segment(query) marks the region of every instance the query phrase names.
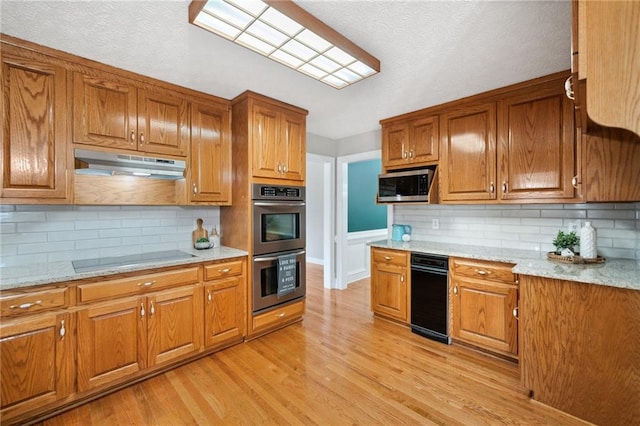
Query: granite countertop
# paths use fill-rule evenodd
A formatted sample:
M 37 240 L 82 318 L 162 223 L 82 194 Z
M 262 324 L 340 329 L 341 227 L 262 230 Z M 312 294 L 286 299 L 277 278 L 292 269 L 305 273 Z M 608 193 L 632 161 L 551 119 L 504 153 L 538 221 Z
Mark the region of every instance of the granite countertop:
M 516 264 L 512 271 L 517 274 L 535 276 L 629 289 L 640 290 L 640 262 L 630 259 L 607 259 L 604 264 L 569 264 L 555 262 L 547 259 L 546 253 L 534 251 L 451 244 L 422 241 L 400 242 L 389 240 L 382 240 L 369 243 L 370 246 L 395 249 L 421 253 L 461 257 L 482 260 L 511 263 Z
M 180 265 L 186 265 L 211 261 L 222 260 L 237 257 L 246 256 L 248 252 L 223 246 L 222 247 L 203 250 L 189 249 L 180 251 L 194 255 L 190 258 L 156 261 L 152 261 L 134 265 L 122 266 L 88 272 L 76 273 L 71 261 L 63 261 L 20 266 L 0 267 L 0 290 L 4 290 L 70 281 L 101 276 L 105 276 L 129 272 L 141 271 L 156 268 Z

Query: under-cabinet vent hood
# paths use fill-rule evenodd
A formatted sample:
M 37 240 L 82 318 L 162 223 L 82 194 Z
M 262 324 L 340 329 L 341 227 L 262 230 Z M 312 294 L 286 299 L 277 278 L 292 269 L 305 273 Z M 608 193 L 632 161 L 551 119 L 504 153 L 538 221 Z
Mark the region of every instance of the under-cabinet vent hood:
M 135 155 L 76 149 L 75 154 L 76 163 L 80 162 L 76 169 L 76 173 L 99 175 L 129 175 L 163 179 L 171 179 L 175 180 L 183 178 L 186 162 L 181 160 L 159 158 Z

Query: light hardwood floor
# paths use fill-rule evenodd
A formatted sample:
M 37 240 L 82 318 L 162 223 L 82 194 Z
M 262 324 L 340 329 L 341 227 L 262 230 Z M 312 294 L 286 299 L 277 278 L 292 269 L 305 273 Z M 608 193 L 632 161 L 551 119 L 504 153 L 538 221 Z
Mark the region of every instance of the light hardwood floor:
M 361 424 L 482 425 L 579 425 L 583 422 L 530 400 L 519 382 L 518 366 L 457 345 L 447 346 L 412 334 L 408 328 L 375 318 L 370 314 L 369 280 L 358 281 L 342 291 L 322 289 L 322 267 L 309 264 L 307 310 L 303 321 L 258 339 L 235 346 L 109 395 L 45 421 L 43 425 L 116 425 L 308 424 L 331 425 Z

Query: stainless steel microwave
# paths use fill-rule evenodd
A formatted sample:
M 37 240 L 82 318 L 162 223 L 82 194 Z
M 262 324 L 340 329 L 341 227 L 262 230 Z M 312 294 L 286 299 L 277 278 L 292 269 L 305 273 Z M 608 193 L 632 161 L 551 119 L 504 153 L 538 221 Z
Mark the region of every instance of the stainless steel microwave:
M 378 202 L 382 203 L 415 202 L 428 201 L 429 188 L 433 179 L 434 171 L 431 169 L 418 169 L 414 170 L 387 173 L 378 175 Z

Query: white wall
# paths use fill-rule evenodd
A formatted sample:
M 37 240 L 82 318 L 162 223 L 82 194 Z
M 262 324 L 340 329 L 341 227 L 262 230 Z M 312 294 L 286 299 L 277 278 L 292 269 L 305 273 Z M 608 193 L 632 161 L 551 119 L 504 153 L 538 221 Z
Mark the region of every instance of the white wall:
M 306 171 L 307 175 L 306 194 L 306 258 L 308 262 L 319 264 L 324 264 L 324 243 L 325 239 L 324 216 L 324 181 L 323 177 L 324 171 L 324 165 L 322 161 L 317 161 L 307 158 L 307 167 Z
M 554 249 L 551 242 L 560 230 L 567 231 L 569 224 L 579 222 L 581 226 L 588 219 L 597 230 L 597 244 L 598 254 L 605 257 L 623 258 L 640 260 L 640 203 L 597 203 L 593 204 L 474 205 L 394 205 L 394 223 L 410 224 L 413 228 L 412 239 L 438 242 L 532 250 L 547 252 Z M 439 220 L 439 229 L 433 229 L 433 219 Z
M 191 233 L 196 227 L 195 220 L 202 217 L 205 227 L 210 231 L 215 225 L 221 232 L 219 207 L 133 206 L 106 206 L 0 205 L 0 266 L 30 265 L 34 263 L 73 260 L 133 254 L 146 252 L 179 249 L 186 249 L 192 246 Z
M 336 141 L 337 152 L 336 156 L 339 157 L 379 150 L 381 149 L 381 140 L 382 142 L 381 130 L 372 131 L 342 139 Z

